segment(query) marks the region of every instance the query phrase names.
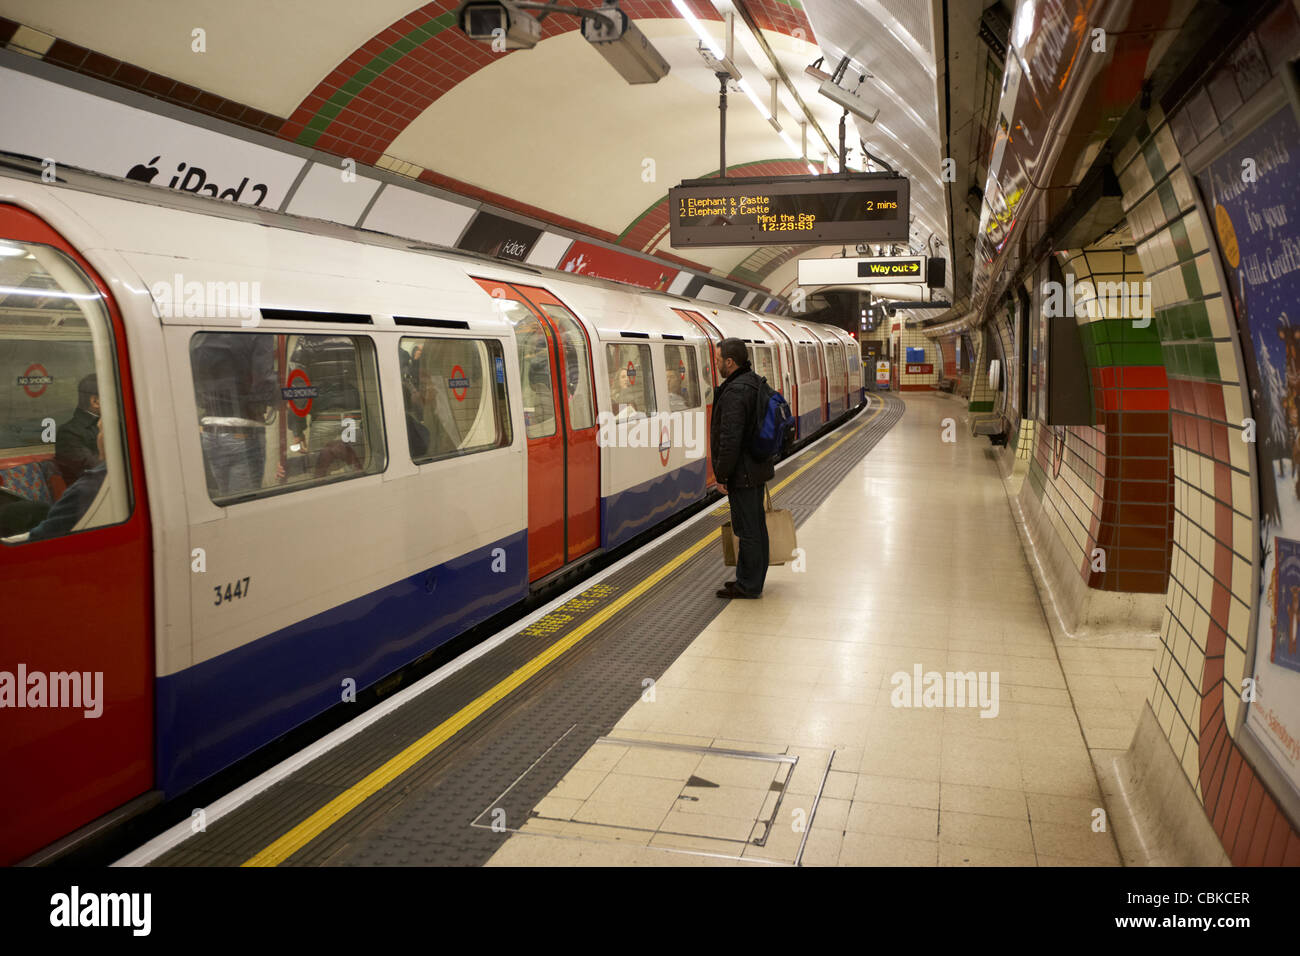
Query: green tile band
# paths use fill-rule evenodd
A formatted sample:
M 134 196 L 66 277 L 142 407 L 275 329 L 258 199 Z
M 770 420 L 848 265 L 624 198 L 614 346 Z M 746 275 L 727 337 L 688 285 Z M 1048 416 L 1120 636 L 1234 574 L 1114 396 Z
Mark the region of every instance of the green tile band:
M 412 30 L 391 44 L 359 69 L 336 90 L 309 121 L 295 141 L 305 146 L 314 146 L 319 138 L 344 109 L 380 75 L 411 52 L 444 30 L 456 24 L 456 12 L 447 12 Z

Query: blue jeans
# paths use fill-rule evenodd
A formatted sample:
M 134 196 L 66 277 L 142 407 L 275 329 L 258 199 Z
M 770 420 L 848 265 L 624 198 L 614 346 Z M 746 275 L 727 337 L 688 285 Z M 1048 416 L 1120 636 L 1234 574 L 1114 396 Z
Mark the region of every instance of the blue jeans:
M 764 487 L 750 488 L 739 488 L 727 486 L 733 533 L 737 540 L 737 586 L 747 593 L 756 595 L 762 592 L 768 567 L 769 548 L 764 505 Z
M 205 428 L 200 435 L 204 457 L 209 467 L 216 497 L 225 497 L 262 489 L 265 463 L 265 437 L 245 437 L 217 428 Z

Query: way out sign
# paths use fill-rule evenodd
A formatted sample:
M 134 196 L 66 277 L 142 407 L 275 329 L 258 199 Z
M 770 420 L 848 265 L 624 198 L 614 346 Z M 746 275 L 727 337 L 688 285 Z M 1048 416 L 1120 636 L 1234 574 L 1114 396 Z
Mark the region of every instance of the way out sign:
M 819 259 L 799 259 L 798 264 L 798 284 L 802 286 L 895 284 L 900 283 L 927 284 L 927 257 L 850 257 Z

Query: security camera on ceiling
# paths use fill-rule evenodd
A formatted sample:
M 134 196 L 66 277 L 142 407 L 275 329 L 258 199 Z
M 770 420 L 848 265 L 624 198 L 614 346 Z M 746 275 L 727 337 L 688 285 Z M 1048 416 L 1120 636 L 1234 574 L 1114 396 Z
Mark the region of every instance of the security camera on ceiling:
M 464 0 L 457 11 L 457 20 L 461 30 L 470 38 L 502 51 L 533 48 L 541 41 L 541 21 L 526 11 L 541 11 L 543 15 L 558 13 L 581 17 L 581 34 L 615 69 L 630 84 L 655 83 L 669 72 L 669 64 L 614 1 L 593 9 L 567 7 L 551 3 L 525 2 L 521 0 Z
M 870 111 L 866 104 L 856 93 L 842 88 L 830 80 L 823 82 L 819 88 L 819 93 L 856 116 L 874 125 L 880 111 L 878 106 L 874 111 Z
M 849 61 L 847 56 L 840 61 L 834 74 L 829 74 L 820 68 L 823 61 L 819 59 L 805 69 L 807 75 L 820 81 L 819 93 L 856 116 L 874 124 L 880 112 L 879 108 L 871 111 L 857 93 L 839 86 L 839 81 L 844 77 Z M 872 74 L 865 72 L 859 76 L 858 87 Z
M 504 41 L 505 50 L 530 49 L 541 40 L 541 24 L 537 18 L 527 13 L 515 3 L 498 0 L 485 0 L 485 2 L 464 2 L 458 11 L 459 28 L 470 38 L 482 42 Z

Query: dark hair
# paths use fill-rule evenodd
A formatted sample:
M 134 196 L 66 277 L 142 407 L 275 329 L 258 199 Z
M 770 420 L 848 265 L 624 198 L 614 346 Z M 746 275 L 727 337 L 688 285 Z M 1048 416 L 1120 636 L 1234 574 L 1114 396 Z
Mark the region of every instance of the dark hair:
M 719 346 L 720 357 L 724 360 L 730 358 L 739 366 L 743 367 L 749 362 L 745 345 L 741 339 L 732 337 L 724 339 Z
M 82 378 L 78 385 L 78 407 L 82 409 L 89 410 L 90 397 L 98 397 L 97 375 L 93 373 Z

